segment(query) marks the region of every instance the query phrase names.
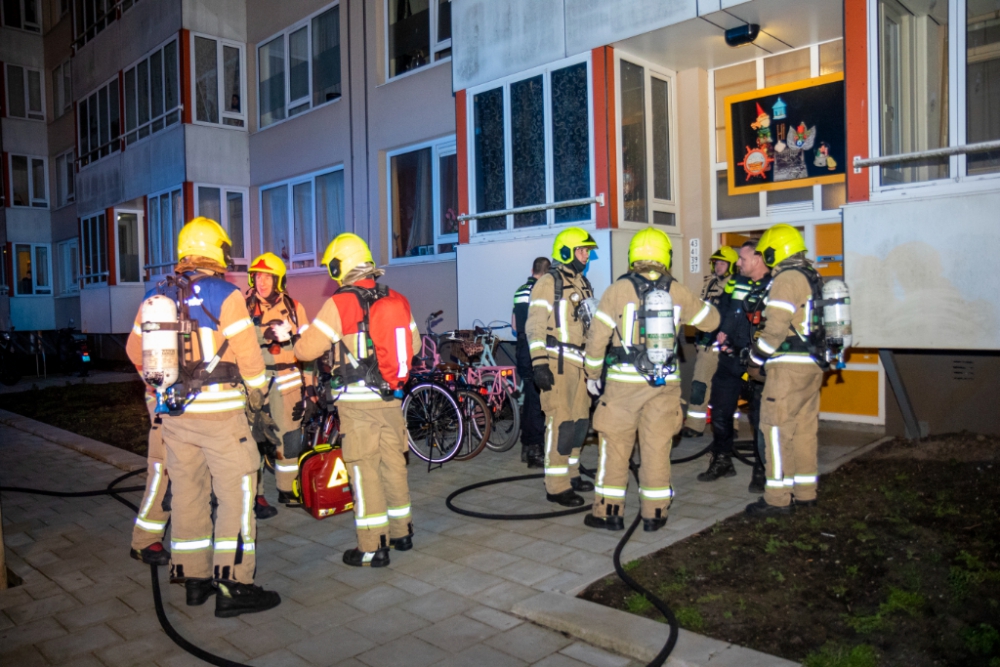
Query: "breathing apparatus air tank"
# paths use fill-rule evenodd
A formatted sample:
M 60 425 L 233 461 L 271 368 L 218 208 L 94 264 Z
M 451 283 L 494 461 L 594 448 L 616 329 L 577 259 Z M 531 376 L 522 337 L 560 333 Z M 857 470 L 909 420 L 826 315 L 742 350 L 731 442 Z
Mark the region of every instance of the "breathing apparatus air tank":
M 154 295 L 144 300 L 141 311 L 143 380 L 156 389 L 157 402 L 156 413 L 164 413 L 169 411 L 164 401 L 164 392 L 178 381 L 180 376 L 178 346 L 178 313 L 176 303 L 170 298 L 163 295 Z
M 656 289 L 648 293 L 644 299 L 645 321 L 645 338 L 646 356 L 649 362 L 654 366 L 656 379 L 662 379 L 670 369 L 673 361 L 675 348 L 675 335 L 674 316 L 672 299 L 668 291 Z
M 838 370 L 845 367 L 844 358 L 844 353 L 852 344 L 852 326 L 850 314 L 850 298 L 847 285 L 841 279 L 831 279 L 825 282 L 822 291 L 823 303 L 823 314 L 827 351 L 827 361 L 831 363 L 836 359 L 836 366 Z

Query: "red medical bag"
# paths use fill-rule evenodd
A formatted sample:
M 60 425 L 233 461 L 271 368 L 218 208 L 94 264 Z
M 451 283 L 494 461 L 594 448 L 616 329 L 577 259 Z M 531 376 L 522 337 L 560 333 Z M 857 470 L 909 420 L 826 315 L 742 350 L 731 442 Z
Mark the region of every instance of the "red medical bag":
M 299 457 L 299 476 L 293 483 L 293 492 L 300 500 L 303 506 L 315 519 L 322 519 L 333 514 L 342 513 L 353 509 L 354 503 L 347 469 L 343 461 L 340 445 L 329 445 L 329 440 L 337 440 L 336 430 L 328 423 L 318 438 L 326 441 L 315 445 Z

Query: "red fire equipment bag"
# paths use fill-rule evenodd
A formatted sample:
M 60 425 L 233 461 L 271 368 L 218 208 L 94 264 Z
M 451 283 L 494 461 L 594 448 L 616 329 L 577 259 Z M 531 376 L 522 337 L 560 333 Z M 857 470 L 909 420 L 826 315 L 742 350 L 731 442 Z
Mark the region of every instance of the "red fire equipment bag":
M 347 469 L 343 461 L 341 449 L 325 443 L 317 445 L 299 457 L 299 476 L 293 483 L 293 492 L 300 500 L 305 508 L 314 518 L 319 519 L 353 509 L 353 497 Z

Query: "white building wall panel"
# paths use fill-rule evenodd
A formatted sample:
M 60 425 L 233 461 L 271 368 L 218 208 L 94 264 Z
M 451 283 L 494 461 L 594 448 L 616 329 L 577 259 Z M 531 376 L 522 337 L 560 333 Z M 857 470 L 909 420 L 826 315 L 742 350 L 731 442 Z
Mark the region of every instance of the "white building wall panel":
M 3 141 L 3 151 L 10 154 L 14 154 L 38 156 L 48 156 L 46 124 L 42 122 L 8 117 L 2 119 Z M 50 186 L 50 195 L 53 191 Z M 5 93 L 1 90 L 0 95 Z M 4 165 L 5 170 L 8 165 Z
M 128 147 L 121 157 L 122 179 L 122 192 L 119 200 L 107 205 L 110 206 L 168 188 L 176 186 L 184 180 L 185 160 L 185 131 L 188 126 L 177 125 L 154 135 L 147 140 L 139 142 Z
M 21 65 L 38 69 L 44 69 L 44 55 L 43 40 L 39 35 L 19 30 L 0 27 L 0 61 L 7 63 Z
M 55 328 L 55 318 L 53 304 L 53 297 L 46 297 L 30 296 L 9 298 L 11 327 L 19 331 L 36 331 L 51 330 Z
M 183 0 L 183 27 L 189 30 L 239 42 L 246 42 L 247 9 L 245 0 L 213 0 L 209 2 L 202 0 Z
M 184 126 L 186 138 L 184 146 L 186 158 L 186 180 L 198 183 L 207 183 L 246 186 L 250 185 L 249 135 L 245 132 L 197 125 Z
M 1000 293 L 990 275 L 989 259 L 1000 254 L 1000 226 L 995 224 L 1000 206 L 1000 191 L 922 198 L 917 197 L 844 206 L 845 279 L 851 291 L 855 346 L 873 348 L 1000 350 Z
M 7 240 L 17 243 L 48 243 L 53 242 L 50 221 L 50 214 L 48 209 L 12 207 L 6 209 L 6 230 Z
M 697 0 L 618 0 L 611 2 L 604 0 L 565 0 L 566 56 L 571 55 L 697 17 L 698 13 L 698 4 Z

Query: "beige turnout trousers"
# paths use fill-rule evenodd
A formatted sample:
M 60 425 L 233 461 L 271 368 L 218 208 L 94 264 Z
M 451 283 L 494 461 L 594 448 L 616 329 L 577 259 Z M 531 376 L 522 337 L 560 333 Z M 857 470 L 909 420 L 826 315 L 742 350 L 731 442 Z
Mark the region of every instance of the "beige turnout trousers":
M 641 460 L 639 471 L 640 512 L 643 518 L 652 519 L 665 517 L 672 499 L 670 455 L 673 436 L 681 429 L 680 385 L 672 382 L 657 388 L 644 384 L 609 381 L 595 411 L 594 427 L 600 434 L 599 464 L 595 484 L 594 517 L 601 518 L 611 515 L 623 516 L 630 474 L 628 465 L 638 437 Z
M 766 364 L 767 375 L 762 397 L 760 413 L 760 427 L 765 439 L 767 459 L 766 473 L 767 477 L 764 498 L 769 505 L 787 507 L 793 499 L 807 501 L 815 499 L 817 494 L 818 465 L 817 454 L 820 393 L 823 381 L 823 371 L 814 363 L 781 363 L 778 358 Z
M 711 391 L 712 379 L 718 367 L 719 352 L 711 348 L 697 347 L 690 399 L 688 405 L 688 411 L 683 425 L 697 432 L 704 432 L 706 425 L 707 412 Z
M 559 375 L 557 362 L 550 362 L 555 380 L 552 390 L 540 392 L 541 406 L 546 418 L 544 471 L 546 492 L 550 494 L 559 494 L 571 488 L 571 479 L 579 476 L 579 460 L 581 448 L 588 432 L 591 400 L 587 391 L 584 370 L 578 366 L 565 361 L 563 373 Z
M 145 399 L 151 422 L 151 426 L 148 436 L 146 489 L 141 502 L 133 530 L 131 548 L 140 551 L 162 540 L 171 513 L 163 509 L 163 501 L 169 485 L 169 480 L 166 467 L 166 452 L 162 437 L 161 425 L 158 421 L 155 412 L 155 398 L 147 393 Z
M 298 456 L 301 452 L 301 420 L 293 420 L 292 413 L 296 405 L 302 401 L 301 387 L 296 387 L 282 392 L 274 388 L 269 395 L 269 402 L 271 413 L 279 430 L 277 435 L 281 441 L 281 445 L 277 447 L 277 453 L 285 458 L 275 458 L 275 470 L 276 486 L 279 491 L 291 493 L 292 489 L 292 483 L 298 475 Z
M 204 416 L 189 414 L 162 418 L 162 431 L 172 483 L 172 531 L 171 542 L 173 578 L 211 578 L 254 583 L 256 522 L 253 512 L 255 478 L 259 463 L 259 453 L 251 435 L 245 412 L 241 409 Z M 213 531 L 210 497 L 214 490 L 218 503 Z
M 357 403 L 340 400 L 338 406 L 341 423 L 343 461 L 348 471 L 354 495 L 354 509 L 359 551 L 371 552 L 388 547 L 390 538 L 400 538 L 412 534 L 412 518 L 404 453 L 409 446 L 399 400 Z

